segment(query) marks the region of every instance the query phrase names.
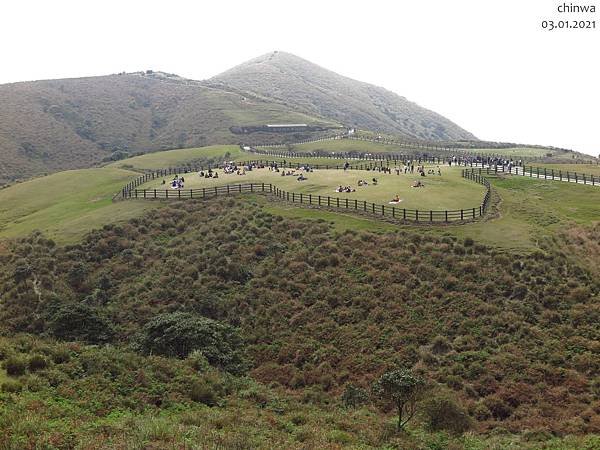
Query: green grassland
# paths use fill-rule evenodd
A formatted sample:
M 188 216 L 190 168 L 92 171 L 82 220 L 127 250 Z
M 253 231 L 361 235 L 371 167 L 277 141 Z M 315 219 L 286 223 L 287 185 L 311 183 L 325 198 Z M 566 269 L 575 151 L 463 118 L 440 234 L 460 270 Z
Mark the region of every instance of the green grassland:
M 356 140 L 342 139 L 292 145 L 279 149 L 296 152 L 361 152 L 377 154 L 378 153 L 393 153 L 412 154 L 431 153 L 439 154 L 443 152 L 437 150 L 411 149 L 400 145 Z M 566 162 L 572 162 L 574 154 L 579 160 L 585 156 L 576 153 L 559 150 L 551 150 L 542 148 L 528 147 L 516 147 L 503 149 L 477 148 L 465 150 L 458 149 L 451 152 L 456 153 L 466 152 L 470 154 L 493 155 L 502 155 L 509 158 L 524 158 L 528 160 L 547 158 L 550 153 L 553 159 L 563 160 Z M 583 159 L 592 159 L 590 157 Z
M 415 150 L 396 144 L 388 144 L 348 139 L 337 139 L 327 141 L 313 142 L 288 146 L 284 149 L 296 152 L 356 152 L 379 153 L 400 153 L 407 154 L 428 152 L 422 149 Z M 526 158 L 544 158 L 548 153 L 552 153 L 555 158 L 561 158 L 570 159 L 572 154 L 567 152 L 557 150 L 553 151 L 546 149 L 530 147 L 515 147 L 502 149 L 491 148 L 476 148 L 465 150 L 455 150 L 458 152 L 464 151 L 470 153 L 496 155 L 503 155 L 514 158 L 520 156 Z
M 136 177 L 139 171 L 193 164 L 214 163 L 228 159 L 240 161 L 256 159 L 264 159 L 302 163 L 341 165 L 345 161 L 326 158 L 269 158 L 242 152 L 238 146 L 212 146 L 151 153 L 113 163 L 103 168 L 64 172 L 18 184 L 0 191 L 0 238 L 22 236 L 38 228 L 59 242 L 74 242 L 91 229 L 113 221 L 126 220 L 163 204 L 159 202 L 130 201 L 112 203 L 111 198 L 128 181 Z M 422 227 L 424 233 L 448 233 L 462 238 L 471 237 L 492 246 L 513 250 L 528 250 L 538 245 L 539 240 L 571 225 L 589 225 L 599 220 L 600 188 L 517 177 L 493 178 L 495 195 L 500 201 L 497 213 L 486 221 L 459 226 L 444 226 Z M 415 176 L 377 175 L 382 184 L 358 189 L 356 193 L 338 194 L 333 191 L 341 184 L 356 187 L 357 178 L 371 179 L 373 172 L 349 172 L 316 170 L 306 182 L 297 182 L 295 177 L 279 177 L 265 171 L 270 182 L 283 189 L 297 192 L 353 198 L 385 204 L 397 193 L 404 201 L 397 207 L 411 209 L 452 209 L 471 206 L 482 194 L 482 186 L 460 178 L 459 169 L 442 166 L 443 177 L 429 176 L 424 179 L 426 188 L 414 189 L 409 187 Z M 338 213 L 310 210 L 282 203 L 259 201 L 268 211 L 288 217 L 324 219 L 340 229 L 370 229 L 382 231 L 399 228 L 378 220 Z M 186 188 L 225 183 L 249 182 L 256 178 L 267 179 L 258 171 L 242 176 L 223 176 L 217 180 L 197 178 L 196 173 L 186 177 Z M 558 169 L 598 173 L 597 165 L 546 165 Z M 355 141 L 327 141 L 327 145 L 336 144 L 365 145 L 379 149 L 380 145 Z
M 382 204 L 386 204 L 397 195 L 403 200 L 396 207 L 410 209 L 433 210 L 450 210 L 465 209 L 479 206 L 486 190 L 483 186 L 463 178 L 458 168 L 444 168 L 443 176 L 433 175 L 423 177 L 413 174 L 386 174 L 375 171 L 355 170 L 317 170 L 309 173 L 289 170 L 286 172 L 294 175 L 282 176 L 280 172 L 270 171 L 266 168 L 247 171 L 246 175 L 226 174 L 219 170 L 219 178 L 204 178 L 195 173 L 185 176 L 185 189 L 206 188 L 228 184 L 251 183 L 270 183 L 285 191 L 298 193 L 345 198 Z M 160 180 L 155 180 L 141 186 L 140 189 L 165 189 Z M 354 187 L 355 192 L 347 193 L 337 193 L 336 188 L 341 185 Z M 426 185 L 422 188 L 411 188 L 412 181 L 418 179 Z M 358 186 L 358 180 L 368 180 L 368 186 Z M 306 181 L 297 181 L 297 177 L 301 172 L 306 177 Z M 378 185 L 373 185 L 372 178 L 378 179 Z M 166 177 L 167 187 L 170 177 Z
M 575 172 L 579 174 L 592 175 L 596 176 L 600 176 L 600 165 L 596 164 L 555 164 L 541 163 L 539 164 L 535 164 L 534 166 L 544 167 L 548 169 L 554 169 L 556 173 L 559 169 L 564 175 L 568 171 L 571 173 Z
M 0 238 L 23 236 L 34 230 L 40 230 L 60 242 L 73 242 L 92 229 L 114 221 L 120 221 L 135 217 L 154 205 L 141 202 L 123 203 L 112 203 L 112 197 L 123 185 L 136 176 L 135 172 L 113 168 L 102 168 L 67 171 L 35 179 L 0 190 Z
M 597 370 L 597 301 L 600 284 L 578 256 L 585 245 L 589 260 L 599 268 L 597 246 L 600 188 L 514 176 L 489 176 L 494 189 L 492 213 L 482 221 L 464 225 L 430 226 L 396 225 L 373 218 L 300 207 L 256 194 L 206 202 L 112 201 L 113 194 L 142 170 L 227 159 L 252 159 L 231 145 L 148 154 L 95 169 L 68 171 L 18 184 L 0 191 L 0 238 L 26 237 L 12 245 L 0 245 L 0 332 L 9 337 L 0 339 L 0 448 L 259 448 L 556 449 L 598 449 Z M 314 170 L 304 182 L 263 169 L 209 180 L 187 173 L 185 188 L 264 180 L 287 190 L 386 203 L 396 193 L 404 199 L 399 207 L 433 208 L 468 205 L 483 195 L 483 187 L 460 177 L 460 168 L 441 167 L 443 176 L 418 177 L 427 187 L 418 190 L 408 187 L 415 177 L 367 171 Z M 173 310 L 187 312 L 239 327 L 252 367 L 243 375 L 226 373 L 195 353 L 182 360 L 168 355 L 140 353 L 137 344 L 146 321 Z M 414 367 L 426 374 L 431 383 L 428 400 L 442 392 L 472 420 L 470 431 L 462 434 L 433 428 L 423 406 L 404 432 L 395 431 L 392 411 L 382 410 L 375 400 L 355 409 L 343 404 L 342 394 L 350 382 L 366 389 L 381 371 L 397 365 Z M 381 184 L 358 189 L 356 181 L 376 176 Z M 21 375 L 9 375 L 5 369 L 16 362 L 24 363 Z M 36 228 L 66 247 L 56 246 L 37 234 L 24 237 Z M 338 184 L 355 186 L 356 194 L 332 192 Z M 562 232 L 579 231 L 571 246 L 564 244 Z M 133 218 L 138 220 L 96 231 L 104 225 Z M 20 338 L 18 332 L 38 336 Z
M 153 170 L 190 164 L 202 164 L 209 160 L 215 159 L 220 160 L 227 157 L 233 160 L 242 156 L 242 153 L 239 146 L 231 145 L 212 146 L 195 148 L 179 149 L 145 154 L 112 163 L 107 167 L 112 167 L 128 169 L 149 170 Z

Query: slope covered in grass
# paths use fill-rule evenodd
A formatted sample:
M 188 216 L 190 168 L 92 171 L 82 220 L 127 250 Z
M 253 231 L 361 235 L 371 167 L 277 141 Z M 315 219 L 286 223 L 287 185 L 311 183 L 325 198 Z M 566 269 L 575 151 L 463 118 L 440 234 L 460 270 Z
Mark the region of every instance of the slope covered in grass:
M 247 154 L 242 153 L 239 146 L 231 145 L 228 146 L 222 145 L 204 147 L 180 149 L 146 154 L 111 163 L 108 167 L 117 167 L 126 169 L 147 170 L 154 170 L 172 167 L 194 166 L 197 165 L 201 166 L 219 162 L 228 159 L 233 160 Z
M 338 125 L 326 119 L 312 117 L 280 104 L 206 86 L 201 83 L 153 74 L 138 73 L 84 78 L 27 82 L 0 85 L 0 185 L 40 174 L 69 169 L 91 167 L 116 152 L 123 154 L 224 143 L 238 143 L 241 137 L 232 133 L 229 128 L 242 125 L 286 122 L 326 125 Z
M 578 261 L 552 247 L 527 255 L 503 254 L 469 239 L 457 240 L 450 235 L 435 237 L 413 232 L 378 233 L 349 231 L 337 234 L 326 222 L 284 219 L 265 212 L 260 205 L 247 197 L 201 203 L 174 203 L 122 225 L 111 225 L 90 234 L 81 243 L 68 247 L 54 246 L 39 234 L 7 246 L 0 257 L 0 324 L 5 335 L 24 332 L 52 336 L 60 340 L 82 340 L 100 345 L 135 346 L 151 321 L 166 314 L 186 314 L 235 327 L 243 338 L 242 348 L 249 358 L 250 374 L 255 380 L 295 392 L 310 406 L 335 403 L 350 382 L 367 389 L 383 371 L 396 367 L 411 367 L 423 375 L 433 387 L 443 388 L 471 418 L 476 433 L 496 431 L 580 434 L 600 432 L 596 374 L 600 369 L 597 358 L 599 278 Z M 121 388 L 130 393 L 160 395 L 162 408 L 184 395 L 180 377 L 172 378 L 174 393 L 153 390 L 151 379 L 131 386 L 126 375 Z M 112 405 L 111 396 L 101 400 Z
M 351 152 L 376 154 L 387 153 L 396 153 L 406 155 L 419 155 L 424 153 L 433 154 L 438 156 L 471 154 L 480 155 L 500 155 L 508 159 L 523 159 L 529 161 L 548 160 L 572 163 L 575 157 L 579 160 L 594 160 L 589 156 L 562 150 L 531 147 L 493 148 L 477 148 L 444 150 L 412 148 L 396 144 L 350 139 L 336 139 L 292 145 L 274 148 L 265 148 L 269 150 L 274 150 L 298 152 L 322 152 L 326 153 L 339 152 Z
M 317 116 L 328 117 L 345 125 L 425 139 L 439 140 L 448 139 L 475 139 L 473 135 L 441 115 L 426 109 L 386 89 L 342 76 L 289 53 L 275 51 L 243 63 L 209 80 L 215 86 L 246 91 L 291 106 L 298 111 Z
M 78 239 L 90 230 L 111 222 L 132 218 L 148 208 L 159 206 L 135 202 L 126 204 L 112 202 L 113 195 L 132 178 L 136 176 L 135 172 L 112 168 L 86 169 L 62 172 L 11 186 L 0 191 L 0 237 L 24 236 L 34 230 L 40 230 L 60 242 L 70 242 Z

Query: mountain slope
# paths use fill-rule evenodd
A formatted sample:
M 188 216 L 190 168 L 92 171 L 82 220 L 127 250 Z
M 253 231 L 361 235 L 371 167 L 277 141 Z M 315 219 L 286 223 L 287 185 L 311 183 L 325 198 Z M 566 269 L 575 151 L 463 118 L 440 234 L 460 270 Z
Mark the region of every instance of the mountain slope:
M 320 127 L 356 126 L 363 129 L 431 140 L 474 139 L 472 135 L 438 114 L 429 111 L 387 90 L 338 75 L 290 54 L 275 52 L 246 63 L 209 80 L 195 81 L 153 71 L 95 77 L 15 83 L 0 85 L 0 185 L 48 172 L 89 167 L 103 160 L 141 152 L 216 144 L 256 143 L 304 140 L 315 136 L 314 132 L 305 131 L 289 134 L 254 132 L 241 136 L 232 132 L 235 128 L 273 123 L 304 123 Z
M 213 86 L 226 87 L 252 92 L 272 99 L 306 113 L 327 117 L 351 126 L 427 140 L 443 140 L 476 139 L 473 135 L 437 113 L 428 110 L 386 89 L 342 76 L 289 53 L 275 51 L 249 61 L 227 71 L 209 80 Z
M 48 172 L 67 169 L 88 167 L 111 155 L 115 151 L 135 152 L 239 142 L 240 138 L 229 131 L 229 127 L 241 124 L 258 124 L 276 121 L 284 121 L 331 125 L 336 124 L 292 111 L 289 107 L 205 86 L 198 82 L 179 79 L 170 80 L 161 78 L 156 74 L 125 74 L 86 78 L 29 82 L 0 85 L 0 184 Z

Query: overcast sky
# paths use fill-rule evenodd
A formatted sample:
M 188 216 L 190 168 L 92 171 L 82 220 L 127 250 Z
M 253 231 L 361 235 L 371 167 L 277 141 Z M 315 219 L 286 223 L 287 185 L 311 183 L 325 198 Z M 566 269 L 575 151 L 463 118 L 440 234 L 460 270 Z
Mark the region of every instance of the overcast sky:
M 1 6 L 0 37 L 2 53 L 0 83 L 40 79 L 87 76 L 148 69 L 161 70 L 196 79 L 205 79 L 244 61 L 273 50 L 288 51 L 344 75 L 382 86 L 444 115 L 482 139 L 568 147 L 594 155 L 600 154 L 600 56 L 600 14 L 557 14 L 556 7 L 563 2 L 552 0 L 487 0 L 303 1 L 152 1 L 107 0 L 67 1 L 7 0 Z M 542 19 L 596 19 L 597 30 L 541 30 Z

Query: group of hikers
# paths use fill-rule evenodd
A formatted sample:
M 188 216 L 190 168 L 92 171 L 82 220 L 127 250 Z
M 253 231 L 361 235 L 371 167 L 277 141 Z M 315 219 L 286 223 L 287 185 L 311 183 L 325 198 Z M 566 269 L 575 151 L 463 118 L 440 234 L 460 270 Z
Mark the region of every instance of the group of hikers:
M 206 172 L 202 171 L 201 170 L 198 174 L 200 178 L 218 178 L 218 174 L 216 170 L 214 172 L 210 167 Z
M 179 177 L 178 175 L 174 175 L 176 176 L 171 180 L 170 185 L 171 189 L 183 189 L 184 187 L 184 181 L 185 183 L 184 177 Z M 165 185 L 167 181 L 163 179 L 161 184 Z
M 344 192 L 349 193 L 354 192 L 357 190 L 349 186 L 344 186 L 344 188 L 341 184 L 336 190 L 335 192 L 341 193 Z
M 362 179 L 358 181 L 358 186 L 368 186 L 369 184 L 366 180 L 362 180 Z M 371 182 L 373 185 L 377 185 L 378 184 L 378 180 L 374 177 L 373 177 Z

